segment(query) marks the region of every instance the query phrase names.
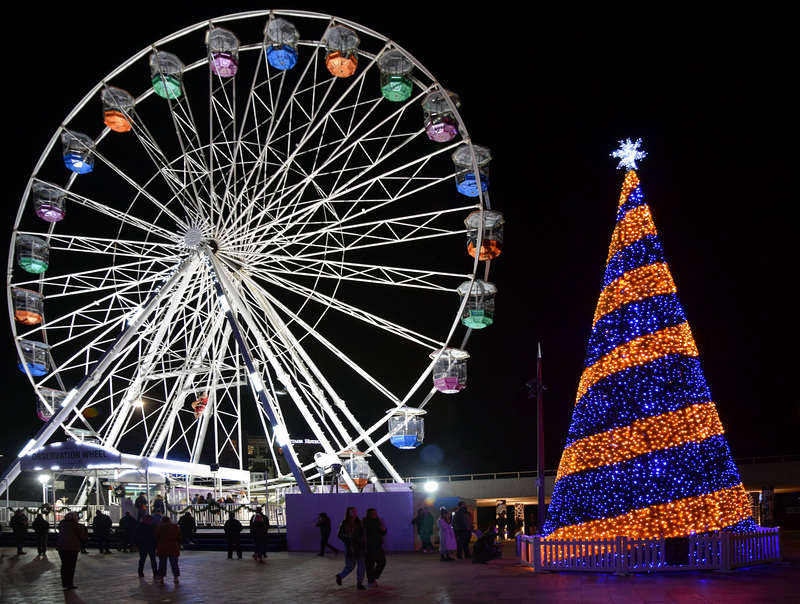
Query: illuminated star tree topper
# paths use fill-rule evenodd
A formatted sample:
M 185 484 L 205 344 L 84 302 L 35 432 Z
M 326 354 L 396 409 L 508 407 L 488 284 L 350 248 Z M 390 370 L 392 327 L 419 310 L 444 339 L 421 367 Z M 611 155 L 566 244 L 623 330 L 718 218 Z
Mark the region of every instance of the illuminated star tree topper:
M 638 169 L 636 161 L 644 158 L 647 154 L 644 150 L 639 150 L 642 140 L 638 139 L 633 143 L 629 138 L 624 141 L 619 141 L 620 146 L 619 149 L 611 153 L 610 156 L 621 159 L 617 167 L 619 169 L 624 167 L 627 170 L 633 170 Z

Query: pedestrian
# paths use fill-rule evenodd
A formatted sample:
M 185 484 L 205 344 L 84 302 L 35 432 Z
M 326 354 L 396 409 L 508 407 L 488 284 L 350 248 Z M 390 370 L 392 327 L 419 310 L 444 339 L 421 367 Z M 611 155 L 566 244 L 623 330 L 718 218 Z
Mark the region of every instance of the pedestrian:
M 363 525 L 355 507 L 347 507 L 344 518 L 339 527 L 337 536 L 345 545 L 345 567 L 335 577 L 336 583 L 341 586 L 343 578 L 352 572 L 355 567 L 357 571 L 357 589 L 362 590 L 367 588 L 362 584 L 365 573 L 366 538 Z
M 137 522 L 141 522 L 144 515 L 148 513 L 148 502 L 144 492 L 140 492 L 136 500 L 135 499 L 134 505 L 137 511 Z
M 255 514 L 251 520 L 250 531 L 251 537 L 254 543 L 255 551 L 253 557 L 257 563 L 264 564 L 265 562 L 268 538 L 268 525 L 261 514 Z
M 376 508 L 369 508 L 362 522 L 364 529 L 366 541 L 366 550 L 365 561 L 367 580 L 367 585 L 371 587 L 378 587 L 378 581 L 386 565 L 386 558 L 383 546 L 383 539 L 387 532 L 383 520 L 379 518 Z
M 88 538 L 88 533 L 85 527 L 78 522 L 78 515 L 74 512 L 68 512 L 57 527 L 58 533 L 56 546 L 61 562 L 61 575 L 62 589 L 76 589 L 74 578 L 77 564 L 78 554 L 82 549 L 82 545 Z
M 241 533 L 243 530 L 243 525 L 236 517 L 235 512 L 229 512 L 229 517 L 224 526 L 224 530 L 228 543 L 228 559 L 232 559 L 232 555 L 235 548 L 238 558 L 242 559 Z
M 161 494 L 157 493 L 153 501 L 152 506 L 152 510 L 153 514 L 157 513 L 163 515 L 166 513 L 166 509 L 164 500 Z
M 178 521 L 178 525 L 180 529 L 183 543 L 194 545 L 192 539 L 193 539 L 197 529 L 197 525 L 195 520 L 190 511 L 187 509 Z
M 498 536 L 498 540 L 504 540 L 506 537 L 506 531 L 508 528 L 508 520 L 506 516 L 506 511 L 504 510 L 500 511 L 496 520 L 497 532 Z
M 28 519 L 22 508 L 16 510 L 14 514 L 9 521 L 9 525 L 12 529 L 14 541 L 17 548 L 17 555 L 24 555 L 28 553 L 23 549 L 28 530 Z
M 156 528 L 152 521 L 152 516 L 147 514 L 142 518 L 142 522 L 138 523 L 132 534 L 132 542 L 139 552 L 138 577 L 144 577 L 144 564 L 149 556 L 154 579 L 158 577 L 158 571 L 156 563 L 156 545 L 157 541 L 154 532 Z
M 130 511 L 126 511 L 124 516 L 120 519 L 119 526 L 121 537 L 121 551 L 126 552 L 129 550 L 133 551 L 133 533 L 137 525 L 136 521 L 131 514 Z
M 110 516 L 104 514 L 102 510 L 98 509 L 92 523 L 92 527 L 93 533 L 98 543 L 99 553 L 104 554 L 112 554 L 109 548 L 110 540 L 110 536 L 112 528 L 112 521 Z
M 469 549 L 469 545 L 472 535 L 472 531 L 474 527 L 472 515 L 464 501 L 460 501 L 456 512 L 453 517 L 453 525 L 456 541 L 456 551 L 458 559 L 467 558 L 472 558 Z
M 317 518 L 316 525 L 320 530 L 321 541 L 320 544 L 320 552 L 317 556 L 324 556 L 325 549 L 326 547 L 332 550 L 335 556 L 338 555 L 339 550 L 328 543 L 331 532 L 331 520 L 325 512 L 321 512 Z
M 88 529 L 87 532 L 87 538 L 82 540 L 80 544 L 80 553 L 83 554 L 87 554 L 88 556 L 89 552 L 86 549 L 86 545 L 88 541 Z M 80 518 L 80 516 L 77 517 Z M 81 526 L 83 526 L 82 523 Z
M 251 537 L 253 537 L 253 524 L 256 522 L 263 522 L 263 526 L 259 526 L 256 531 L 259 535 L 263 535 L 263 540 L 262 545 L 263 549 L 262 558 L 267 558 L 267 548 L 268 534 L 270 526 L 268 515 L 263 513 L 261 506 L 257 506 L 254 514 L 250 519 L 250 527 Z M 256 547 L 256 552 L 253 557 L 258 561 L 259 560 L 258 553 L 258 547 Z M 255 520 L 260 517 L 261 521 Z M 255 538 L 254 540 L 254 546 L 255 544 Z
M 37 549 L 38 555 L 46 557 L 47 543 L 49 534 L 50 524 L 41 513 L 37 515 L 32 524 L 32 528 L 34 531 L 36 539 Z
M 434 521 L 433 516 L 429 511 L 427 507 L 423 507 L 422 510 L 422 518 L 420 523 L 419 534 L 422 544 L 422 551 L 428 553 L 433 552 L 434 549 L 432 543 L 433 529 Z
M 449 550 L 456 550 L 456 540 L 452 525 L 450 521 L 449 514 L 446 508 L 442 507 L 440 510 L 440 515 L 438 521 L 440 545 L 440 561 L 452 561 L 455 559 L 449 556 Z
M 167 570 L 167 561 L 168 559 L 172 571 L 174 583 L 179 583 L 180 570 L 178 560 L 180 553 L 180 547 L 181 535 L 179 527 L 166 515 L 154 530 L 154 534 L 157 540 L 156 550 L 156 554 L 159 560 L 158 573 L 158 582 L 163 583 Z

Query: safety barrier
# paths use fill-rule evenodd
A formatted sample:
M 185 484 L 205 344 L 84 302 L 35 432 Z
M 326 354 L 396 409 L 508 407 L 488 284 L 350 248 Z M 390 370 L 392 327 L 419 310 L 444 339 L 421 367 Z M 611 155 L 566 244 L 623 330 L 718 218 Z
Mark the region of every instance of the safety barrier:
M 522 564 L 533 567 L 536 572 L 548 571 L 567 572 L 598 572 L 622 575 L 633 573 L 674 571 L 714 570 L 726 572 L 743 567 L 780 562 L 780 528 L 766 528 L 750 533 L 730 533 L 726 532 L 677 538 L 645 539 L 630 539 L 622 535 L 614 539 L 592 540 L 551 540 L 536 536 L 517 536 L 517 554 L 521 559 Z

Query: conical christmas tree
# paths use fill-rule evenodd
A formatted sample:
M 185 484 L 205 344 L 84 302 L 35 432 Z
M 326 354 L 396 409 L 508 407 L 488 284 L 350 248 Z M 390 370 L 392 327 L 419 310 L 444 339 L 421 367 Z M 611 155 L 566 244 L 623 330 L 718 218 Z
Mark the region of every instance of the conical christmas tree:
M 555 539 L 599 539 L 623 535 L 632 538 L 674 537 L 723 530 L 737 532 L 755 530 L 748 501 L 699 362 L 698 351 L 682 309 L 647 205 L 644 201 L 635 170 L 637 160 L 645 156 L 638 144 L 627 140 L 612 156 L 621 158 L 620 167 L 627 167 L 604 277 L 567 442 L 559 467 L 543 535 Z

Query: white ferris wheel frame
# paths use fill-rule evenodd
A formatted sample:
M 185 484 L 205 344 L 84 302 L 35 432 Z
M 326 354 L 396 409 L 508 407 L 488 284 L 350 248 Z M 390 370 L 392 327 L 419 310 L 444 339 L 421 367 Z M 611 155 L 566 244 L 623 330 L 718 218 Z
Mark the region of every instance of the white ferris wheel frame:
M 446 156 L 461 145 L 469 145 L 476 177 L 479 172 L 471 140 L 456 105 L 447 97 L 459 125 L 459 138 L 398 162 L 400 155 L 425 135 L 420 114 L 415 128 L 401 130 L 408 111 L 441 85 L 410 53 L 392 41 L 352 21 L 315 13 L 278 10 L 241 13 L 194 24 L 146 47 L 100 81 L 65 118 L 35 166 L 17 213 L 8 262 L 8 304 L 18 353 L 22 359 L 20 342 L 39 333 L 51 349 L 52 372 L 38 377 L 22 364 L 40 399 L 40 389 L 58 387 L 69 395 L 19 456 L 47 443 L 59 428 L 78 440 L 89 432 L 108 448 L 122 447 L 126 437 L 138 437 L 140 455 L 167 458 L 182 447 L 196 463 L 212 435 L 215 461 L 235 442 L 238 467 L 243 464 L 241 387 L 246 381 L 258 402 L 259 425 L 285 452 L 293 478 L 301 492 L 311 492 L 308 481 L 320 475 L 312 463 L 300 468 L 279 398 L 288 398 L 327 454 L 338 455 L 353 450 L 373 456 L 397 483 L 403 481 L 379 447 L 390 437 L 377 434 L 392 414 L 388 411 L 364 428 L 301 340 L 306 337 L 351 370 L 395 408 L 410 404 L 423 409 L 437 390 L 425 387 L 436 359 L 429 361 L 408 388 L 397 395 L 317 328 L 325 315 L 337 313 L 430 351 L 443 350 L 455 339 L 466 298 L 455 309 L 444 337 L 436 337 L 346 301 L 339 294 L 345 283 L 452 294 L 460 281 L 475 281 L 481 263 L 475 255 L 469 273 L 347 260 L 344 256 L 427 243 L 465 234 L 454 227 L 466 213 L 490 208 L 486 191 L 467 199 L 450 189 L 447 204 L 403 214 L 398 206 L 453 180 L 453 167 Z M 374 51 L 360 47 L 358 72 L 345 82 L 323 73 L 321 39 L 301 39 L 297 68 L 306 70 L 286 93 L 284 74 L 269 73 L 260 41 L 240 46 L 241 57 L 259 56 L 243 106 L 236 96 L 235 79 L 221 81 L 209 71 L 207 139 L 187 97 L 157 100 L 150 85 L 136 96 L 136 108 L 129 116 L 134 132 L 121 135 L 103 127 L 96 137 L 96 163 L 117 178 L 118 188 L 129 186 L 133 196 L 127 207 L 80 190 L 86 175 L 70 174 L 61 188 L 70 203 L 119 227 L 116 234 L 69 233 L 52 222 L 46 232 L 30 228 L 31 190 L 57 154 L 60 136 L 79 122 L 103 90 L 153 53 L 211 27 L 232 26 L 240 20 L 294 18 L 349 27 L 373 43 Z M 108 258 L 112 265 L 27 276 L 15 267 L 15 238 L 27 234 L 45 237 L 55 257 Z M 399 49 L 415 65 L 413 98 L 397 106 L 381 99 L 375 83 L 377 57 L 386 49 Z M 156 172 L 140 183 L 113 148 L 105 155 L 106 138 L 135 136 Z M 180 152 L 169 156 L 138 110 L 148 100 L 167 105 Z M 28 328 L 14 322 L 13 287 L 34 289 L 46 295 L 45 322 Z M 194 422 L 186 419 L 186 396 L 199 390 L 205 374 L 212 389 L 207 413 Z M 160 401 L 147 410 L 137 401 L 157 383 L 164 386 Z M 18 460 L 0 481 L 0 495 L 20 472 Z M 206 55 L 183 67 L 184 77 L 209 64 Z M 109 408 L 99 427 L 86 409 Z M 292 309 L 279 294 L 289 292 L 303 303 Z M 68 310 L 48 314 L 47 309 L 63 303 Z M 186 359 L 168 358 L 171 351 L 187 353 Z M 345 470 L 343 477 L 350 490 L 357 488 Z M 308 318 L 305 313 L 311 307 L 325 309 Z M 472 330 L 468 328 L 459 345 L 464 348 Z M 265 105 L 268 118 L 254 117 Z M 185 333 L 175 328 L 175 321 L 184 321 Z M 375 489 L 383 488 L 370 468 Z M 485 261 L 483 278 L 488 278 L 490 261 Z M 438 161 L 436 176 L 426 172 Z M 316 155 L 309 164 L 299 156 Z M 341 127 L 339 138 L 328 131 Z M 401 214 L 386 217 L 387 209 Z M 363 152 L 368 161 L 354 159 Z

